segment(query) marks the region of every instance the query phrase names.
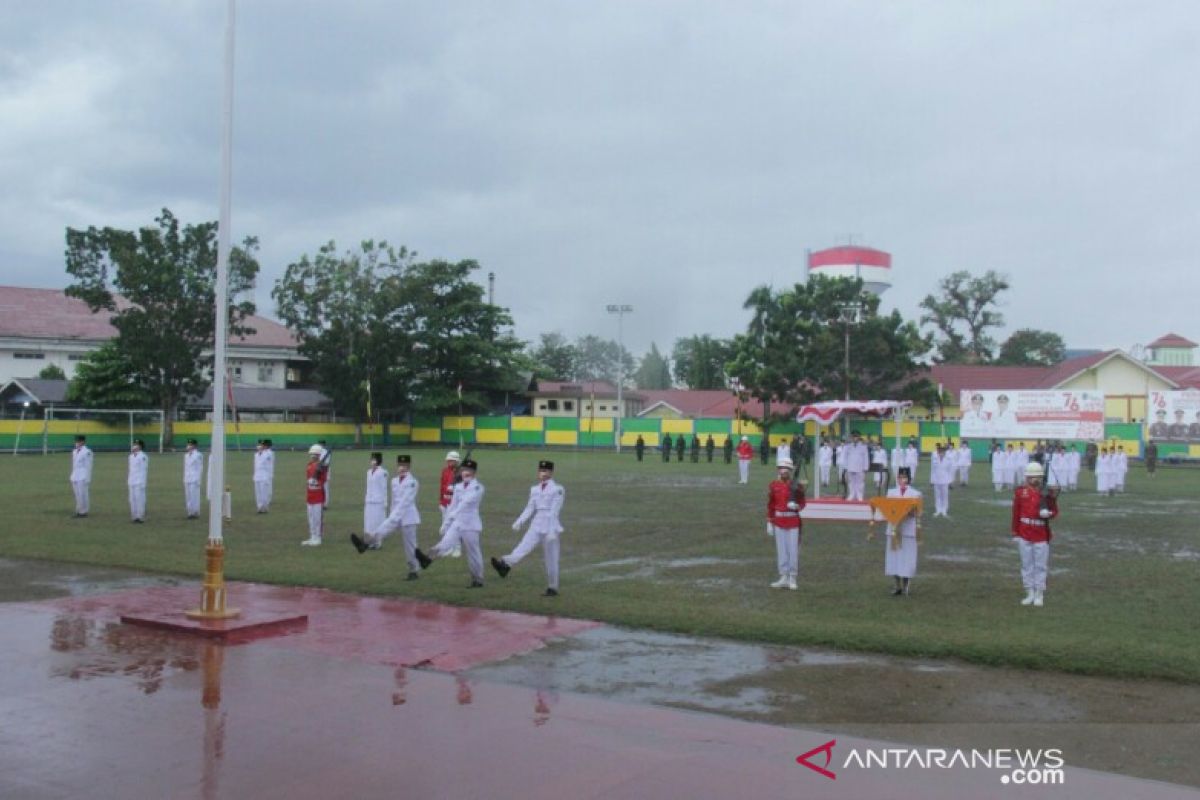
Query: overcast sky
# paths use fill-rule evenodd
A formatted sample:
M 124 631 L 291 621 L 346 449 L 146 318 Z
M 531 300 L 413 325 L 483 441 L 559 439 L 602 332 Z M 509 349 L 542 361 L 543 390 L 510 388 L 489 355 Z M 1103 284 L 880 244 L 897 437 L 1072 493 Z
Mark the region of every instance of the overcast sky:
M 698 332 L 727 336 L 745 327 L 744 296 L 757 284 L 788 285 L 803 278 L 805 251 L 853 241 L 892 252 L 895 284 L 883 303 L 915 319 L 919 300 L 952 270 L 997 270 L 1011 276 L 1006 332 L 1028 326 L 1058 330 L 1071 347 L 1128 347 L 1172 330 L 1199 341 L 1200 198 L 1200 2 L 1102 0 L 673 2 L 650 0 L 579 2 L 242 0 L 238 3 L 233 234 L 261 238 L 260 311 L 275 314 L 268 292 L 287 264 L 332 238 L 345 250 L 364 238 L 386 239 L 429 258 L 474 259 L 497 276 L 496 301 L 510 308 L 522 339 L 548 331 L 617 337 L 606 303 L 630 303 L 624 343 L 636 353 Z M 64 228 L 147 225 L 164 205 L 189 223 L 217 218 L 223 0 L 0 2 L 0 281 L 14 285 L 64 287 Z

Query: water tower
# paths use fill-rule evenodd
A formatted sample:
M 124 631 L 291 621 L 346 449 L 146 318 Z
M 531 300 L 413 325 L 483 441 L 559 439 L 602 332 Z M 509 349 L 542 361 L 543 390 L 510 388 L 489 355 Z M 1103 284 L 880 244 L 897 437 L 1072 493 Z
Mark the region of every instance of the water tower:
M 891 254 L 877 249 L 852 245 L 845 245 L 809 252 L 807 258 L 808 275 L 819 274 L 835 277 L 861 278 L 867 290 L 878 296 L 891 286 Z

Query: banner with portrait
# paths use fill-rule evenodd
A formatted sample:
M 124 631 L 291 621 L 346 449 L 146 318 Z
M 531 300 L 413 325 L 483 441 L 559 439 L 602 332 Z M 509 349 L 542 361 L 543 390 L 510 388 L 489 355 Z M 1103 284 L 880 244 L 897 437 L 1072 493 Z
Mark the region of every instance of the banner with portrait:
M 1170 391 L 1151 391 L 1147 398 L 1147 439 L 1155 441 L 1200 442 L 1200 390 L 1190 389 Z
M 1095 391 L 978 390 L 963 389 L 960 395 L 960 437 L 970 439 L 1102 440 L 1104 436 L 1104 393 Z

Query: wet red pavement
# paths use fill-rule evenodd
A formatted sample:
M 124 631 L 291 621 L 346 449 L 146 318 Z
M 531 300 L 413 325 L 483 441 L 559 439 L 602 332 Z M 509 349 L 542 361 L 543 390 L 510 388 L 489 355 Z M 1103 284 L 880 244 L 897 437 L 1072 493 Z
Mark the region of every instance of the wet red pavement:
M 310 614 L 306 630 L 237 645 L 120 624 L 119 615 L 146 604 L 194 601 L 195 588 L 127 592 L 90 598 L 0 606 L 0 798 L 525 798 L 794 798 L 1123 797 L 1200 797 L 1187 789 L 1067 768 L 1064 786 L 1026 789 L 1004 784 L 997 770 L 846 769 L 841 762 L 849 750 L 883 745 L 833 734 L 753 724 L 729 719 L 507 685 L 473 682 L 459 675 L 396 665 L 419 664 L 454 670 L 539 646 L 544 639 L 581 630 L 591 623 L 348 596 L 320 591 L 238 586 L 238 604 L 294 604 Z M 796 763 L 796 756 L 836 737 L 832 780 Z

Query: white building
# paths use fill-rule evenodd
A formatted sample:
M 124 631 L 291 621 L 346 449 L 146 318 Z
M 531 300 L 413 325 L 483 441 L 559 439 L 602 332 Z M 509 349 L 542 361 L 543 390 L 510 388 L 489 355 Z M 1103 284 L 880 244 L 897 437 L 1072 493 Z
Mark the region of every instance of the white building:
M 93 313 L 83 301 L 66 296 L 62 290 L 0 286 L 0 385 L 16 378 L 34 378 L 49 365 L 59 366 L 68 379 L 73 378 L 79 361 L 118 334 L 109 321 L 109 312 Z M 299 354 L 296 340 L 287 328 L 275 321 L 254 314 L 243 323 L 256 332 L 229 341 L 228 360 L 234 384 L 247 387 L 285 388 L 301 381 L 301 370 L 308 361 Z

